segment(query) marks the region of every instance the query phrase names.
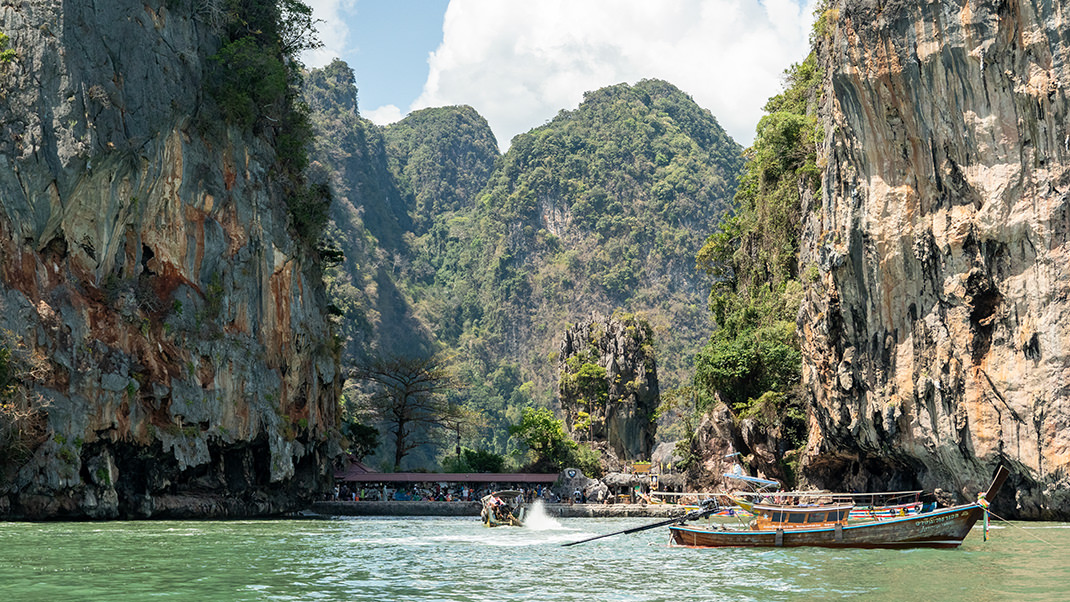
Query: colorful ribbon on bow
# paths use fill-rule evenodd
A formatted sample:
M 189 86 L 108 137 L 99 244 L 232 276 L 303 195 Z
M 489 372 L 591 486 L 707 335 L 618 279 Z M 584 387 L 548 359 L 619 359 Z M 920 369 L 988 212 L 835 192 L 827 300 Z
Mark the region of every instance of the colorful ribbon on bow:
M 986 500 L 986 492 L 981 492 L 978 496 L 977 504 L 984 510 L 983 535 L 983 541 L 987 542 L 987 537 L 989 526 L 989 510 L 990 502 Z

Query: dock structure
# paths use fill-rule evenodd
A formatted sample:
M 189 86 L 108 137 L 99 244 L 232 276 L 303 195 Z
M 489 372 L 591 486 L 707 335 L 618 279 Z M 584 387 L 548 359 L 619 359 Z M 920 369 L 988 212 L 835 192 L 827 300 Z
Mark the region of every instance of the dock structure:
M 356 500 L 342 499 L 315 502 L 310 509 L 313 514 L 342 516 L 479 516 L 481 508 L 478 498 L 484 492 L 507 490 L 538 491 L 546 492 L 561 479 L 576 471 L 572 469 L 561 474 L 523 473 L 476 473 L 378 472 L 359 462 L 353 461 L 345 469 L 335 472 L 335 481 L 352 492 L 361 491 L 360 495 L 353 494 Z M 560 518 L 657 517 L 674 517 L 688 512 L 684 506 L 670 503 L 634 503 L 650 497 L 632 495 L 633 488 L 641 481 L 634 475 L 625 475 L 629 480 L 621 485 L 630 495 L 613 495 L 609 498 L 613 503 L 554 503 L 544 500 L 544 507 L 548 515 Z M 426 499 L 409 499 L 403 492 L 417 489 L 455 492 L 465 490 L 468 498 L 449 501 Z
M 335 474 L 335 481 L 365 486 L 386 485 L 408 485 L 425 484 L 493 486 L 498 489 L 543 486 L 551 485 L 558 480 L 558 474 L 524 473 L 446 473 L 404 472 L 388 473 L 371 471 L 357 462 L 346 469 Z
M 481 504 L 474 501 L 456 501 L 450 502 L 428 501 L 320 501 L 313 503 L 310 509 L 313 514 L 328 516 L 464 516 L 479 517 Z M 557 518 L 606 518 L 661 517 L 670 518 L 686 514 L 687 508 L 670 504 L 577 504 L 549 503 L 544 505 L 547 515 Z

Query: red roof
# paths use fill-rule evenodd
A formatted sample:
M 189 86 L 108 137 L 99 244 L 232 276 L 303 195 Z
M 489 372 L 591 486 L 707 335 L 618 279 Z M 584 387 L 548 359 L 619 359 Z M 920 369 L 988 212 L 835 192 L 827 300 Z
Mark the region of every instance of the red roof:
M 428 482 L 451 483 L 553 483 L 558 479 L 558 474 L 516 473 L 415 473 L 409 472 L 389 473 L 371 472 L 365 465 L 351 465 L 348 469 L 335 473 L 335 479 L 341 481 L 371 483 L 417 483 Z

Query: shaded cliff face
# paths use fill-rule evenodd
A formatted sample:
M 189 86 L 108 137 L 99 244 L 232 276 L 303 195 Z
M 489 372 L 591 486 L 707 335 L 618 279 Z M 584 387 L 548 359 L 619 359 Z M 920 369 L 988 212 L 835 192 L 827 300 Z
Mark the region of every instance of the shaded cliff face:
M 1065 87 L 1070 81 L 1070 34 L 1065 7 L 1013 1 L 1005 2 L 910 2 L 836 1 L 825 17 L 830 27 L 820 46 L 827 72 L 822 107 L 827 163 L 822 204 L 807 211 L 803 264 L 818 263 L 821 273 L 799 315 L 805 353 L 804 377 L 815 403 L 805 474 L 816 484 L 835 488 L 912 486 L 952 488 L 960 495 L 986 484 L 997 463 L 1008 463 L 1015 472 L 995 507 L 1022 517 L 1069 517 L 1070 405 L 1070 349 L 1070 262 L 1070 150 Z
M 204 134 L 192 117 L 202 98 L 208 57 L 216 51 L 219 41 L 192 2 L 78 3 L 32 0 L 0 8 L 0 28 L 10 35 L 19 59 L 4 69 L 0 125 L 0 327 L 12 341 L 49 359 L 32 380 L 22 383 L 46 405 L 47 437 L 19 469 L 0 472 L 0 516 L 36 518 L 259 515 L 296 508 L 324 484 L 334 443 L 338 367 L 331 347 L 322 284 L 314 262 L 292 241 L 285 201 L 271 177 L 275 158 L 270 127 L 254 134 L 216 127 L 217 134 Z
M 359 116 L 354 73 L 343 61 L 336 60 L 325 68 L 311 70 L 305 78 L 303 96 L 310 108 L 316 137 L 312 154 L 315 168 L 322 172 L 330 183 L 333 199 L 330 214 L 329 234 L 344 254 L 344 261 L 327 272 L 330 299 L 342 313 L 339 331 L 344 340 L 344 360 L 346 364 L 369 362 L 376 355 L 431 354 L 432 335 L 413 310 L 411 301 L 398 277 L 398 266 L 407 266 L 411 252 L 408 234 L 412 226 L 405 196 L 395 181 L 390 169 L 383 129 Z

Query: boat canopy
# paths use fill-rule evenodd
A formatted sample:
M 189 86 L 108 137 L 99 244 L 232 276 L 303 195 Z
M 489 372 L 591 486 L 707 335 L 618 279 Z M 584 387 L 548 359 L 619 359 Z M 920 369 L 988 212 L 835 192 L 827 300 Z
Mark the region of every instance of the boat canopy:
M 845 522 L 854 505 L 847 504 L 803 506 L 764 505 L 756 504 L 751 507 L 751 512 L 773 525 L 794 526 L 828 523 Z
M 733 473 L 724 473 L 724 477 L 764 486 L 762 487 L 777 486 L 781 484 L 777 481 Z

